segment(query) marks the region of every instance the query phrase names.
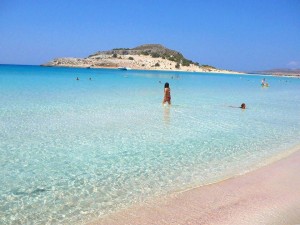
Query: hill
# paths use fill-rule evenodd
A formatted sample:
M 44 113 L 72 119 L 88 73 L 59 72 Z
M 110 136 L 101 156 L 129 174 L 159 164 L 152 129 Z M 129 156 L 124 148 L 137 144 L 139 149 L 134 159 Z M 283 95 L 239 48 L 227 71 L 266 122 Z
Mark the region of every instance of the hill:
M 58 58 L 51 61 L 42 66 L 53 66 L 72 67 L 95 68 L 109 68 L 128 67 L 133 69 L 154 70 L 175 70 L 197 72 L 206 72 L 229 73 L 235 73 L 232 71 L 218 69 L 212 66 L 206 65 L 201 65 L 197 62 L 194 62 L 184 57 L 182 53 L 165 47 L 159 44 L 147 44 L 132 48 L 115 48 L 111 50 L 105 51 L 99 51 L 84 58 Z
M 115 54 L 120 55 L 145 55 L 145 56 L 149 55 L 153 57 L 153 58 L 157 58 L 168 59 L 168 60 L 180 63 L 184 66 L 188 66 L 191 64 L 200 65 L 197 63 L 195 63 L 190 60 L 186 59 L 180 52 L 173 50 L 167 48 L 159 44 L 146 44 L 131 49 L 127 48 L 118 48 L 108 51 L 100 51 L 90 56 L 89 57 L 89 58 L 94 57 L 98 55 L 103 55 L 103 54 L 107 55 L 111 55 Z

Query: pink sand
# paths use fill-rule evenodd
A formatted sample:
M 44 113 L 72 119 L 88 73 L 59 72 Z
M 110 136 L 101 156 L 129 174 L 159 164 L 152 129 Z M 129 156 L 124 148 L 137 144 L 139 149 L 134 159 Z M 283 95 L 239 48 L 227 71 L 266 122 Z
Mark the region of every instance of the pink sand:
M 300 224 L 300 150 L 286 158 L 252 172 L 214 184 L 200 187 L 173 195 L 124 210 L 108 216 L 90 224 L 121 225 L 127 224 L 134 225 L 140 225 L 145 224 L 149 225 L 170 224 L 228 224 L 265 224 Z

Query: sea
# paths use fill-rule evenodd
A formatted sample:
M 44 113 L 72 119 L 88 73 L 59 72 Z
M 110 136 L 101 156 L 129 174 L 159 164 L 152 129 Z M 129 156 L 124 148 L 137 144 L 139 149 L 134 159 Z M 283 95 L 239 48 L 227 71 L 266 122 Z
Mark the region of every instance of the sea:
M 295 78 L 254 75 L 201 73 L 191 72 L 122 70 L 110 69 L 93 69 L 6 65 L 0 65 L 0 224 L 84 224 L 89 221 L 101 218 L 119 210 L 157 198 L 196 187 L 213 183 L 251 171 L 285 156 L 300 144 L 300 79 Z M 165 82 L 170 84 L 172 106 L 162 105 Z M 270 86 L 265 89 L 260 85 L 264 77 Z M 246 110 L 239 108 L 242 103 L 246 104 Z

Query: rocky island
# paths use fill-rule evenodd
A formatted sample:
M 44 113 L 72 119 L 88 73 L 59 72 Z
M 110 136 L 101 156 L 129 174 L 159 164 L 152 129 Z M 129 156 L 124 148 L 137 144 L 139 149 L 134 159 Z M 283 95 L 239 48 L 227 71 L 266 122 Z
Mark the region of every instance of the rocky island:
M 218 69 L 212 66 L 206 65 L 201 65 L 198 63 L 185 58 L 182 53 L 167 48 L 159 44 L 147 44 L 132 48 L 117 48 L 107 51 L 99 51 L 85 58 L 57 58 L 49 62 L 42 65 L 43 66 L 68 67 L 91 68 L 117 68 L 124 67 L 133 69 L 148 70 L 174 70 L 178 71 L 201 72 L 226 73 L 239 73 L 234 71 Z

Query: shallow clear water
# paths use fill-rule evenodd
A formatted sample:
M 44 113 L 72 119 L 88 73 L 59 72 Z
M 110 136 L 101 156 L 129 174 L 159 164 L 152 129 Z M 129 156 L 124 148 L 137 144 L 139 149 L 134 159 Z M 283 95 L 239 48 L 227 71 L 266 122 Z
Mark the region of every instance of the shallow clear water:
M 260 88 L 260 82 L 263 77 L 234 75 L 147 71 L 130 71 L 58 68 L 48 68 L 32 66 L 0 66 L 0 224 L 69 224 L 80 223 L 152 197 L 217 181 L 246 171 L 299 143 L 300 127 L 300 79 L 289 78 L 267 77 L 270 88 Z M 163 107 L 161 103 L 163 96 L 163 85 L 166 81 L 170 83 L 173 107 Z M 243 110 L 229 106 L 239 106 L 244 101 L 249 109 Z

